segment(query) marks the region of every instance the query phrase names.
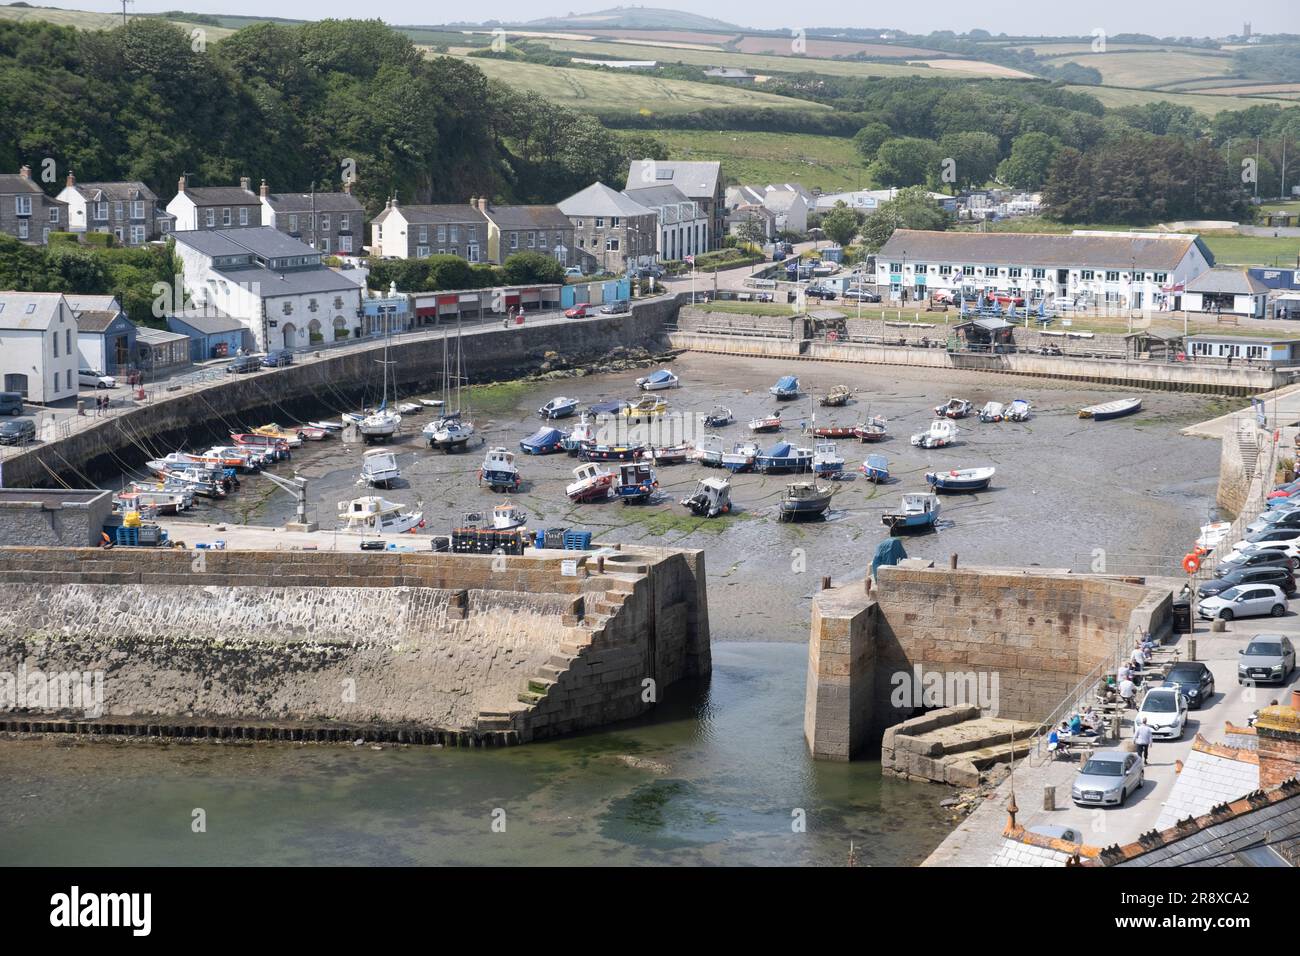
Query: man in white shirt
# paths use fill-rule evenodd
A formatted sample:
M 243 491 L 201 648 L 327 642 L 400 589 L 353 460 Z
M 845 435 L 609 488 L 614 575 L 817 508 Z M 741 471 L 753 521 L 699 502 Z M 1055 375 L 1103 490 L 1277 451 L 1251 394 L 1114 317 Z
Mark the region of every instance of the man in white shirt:
M 1140 755 L 1145 763 L 1148 759 L 1148 753 L 1149 747 L 1153 739 L 1153 729 L 1147 722 L 1146 718 L 1142 718 L 1140 722 L 1134 730 L 1134 741 L 1137 751 Z
M 1120 682 L 1119 687 L 1119 694 L 1125 705 L 1126 709 L 1133 707 L 1135 702 L 1136 687 L 1131 679 L 1127 678 Z

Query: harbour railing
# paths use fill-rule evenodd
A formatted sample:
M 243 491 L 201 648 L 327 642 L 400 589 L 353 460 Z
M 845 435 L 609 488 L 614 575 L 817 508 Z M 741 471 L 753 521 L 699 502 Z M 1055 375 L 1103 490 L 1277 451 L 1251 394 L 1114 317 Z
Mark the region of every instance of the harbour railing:
M 1106 676 L 1117 673 L 1121 664 L 1126 660 L 1131 652 L 1130 648 L 1144 636 L 1135 628 L 1132 633 L 1124 632 L 1116 638 L 1113 648 L 1103 660 L 1078 681 L 1057 707 L 1043 720 L 1031 738 L 1032 750 L 1026 759 L 1034 766 L 1041 766 L 1053 756 L 1047 749 L 1047 738 L 1051 731 L 1070 715 L 1083 713 L 1088 707 L 1096 703 L 1096 693 Z

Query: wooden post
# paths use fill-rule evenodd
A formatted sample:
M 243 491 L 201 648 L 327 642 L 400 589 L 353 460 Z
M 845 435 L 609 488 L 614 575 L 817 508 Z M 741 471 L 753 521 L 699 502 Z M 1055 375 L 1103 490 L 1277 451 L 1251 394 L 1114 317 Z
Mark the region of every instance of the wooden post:
M 1043 809 L 1047 811 L 1052 811 L 1056 809 L 1056 786 L 1044 786 L 1043 801 Z
M 823 590 L 831 588 L 831 576 L 827 575 L 824 575 L 821 580 L 821 587 Z
M 950 570 L 956 570 L 958 565 L 958 555 L 954 553 L 950 555 Z
M 1194 661 L 1198 658 L 1196 656 L 1197 650 L 1197 643 L 1195 638 L 1189 638 L 1187 644 L 1188 661 Z

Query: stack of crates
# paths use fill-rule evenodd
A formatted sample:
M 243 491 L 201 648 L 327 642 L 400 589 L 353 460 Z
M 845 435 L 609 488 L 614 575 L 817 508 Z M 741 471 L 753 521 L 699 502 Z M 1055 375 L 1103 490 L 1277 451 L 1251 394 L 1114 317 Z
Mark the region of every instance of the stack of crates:
M 454 529 L 451 538 L 451 549 L 454 553 L 477 554 L 493 554 L 499 552 L 510 555 L 519 555 L 523 553 L 526 543 L 525 532 L 521 529 L 502 530 L 469 528 Z
M 563 550 L 590 550 L 592 534 L 590 531 L 576 531 L 571 530 L 563 532 L 563 537 L 562 542 Z

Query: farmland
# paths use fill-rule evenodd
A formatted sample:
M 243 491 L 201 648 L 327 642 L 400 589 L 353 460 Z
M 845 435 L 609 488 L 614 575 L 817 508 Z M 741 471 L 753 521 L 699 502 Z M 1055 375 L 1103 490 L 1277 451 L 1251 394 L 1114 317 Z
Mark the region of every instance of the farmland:
M 1178 105 L 1188 106 L 1209 117 L 1223 110 L 1239 110 L 1258 105 L 1273 103 L 1292 107 L 1295 103 L 1284 98 L 1260 96 L 1226 95 L 1216 95 L 1201 93 L 1186 93 L 1100 86 L 1074 85 L 1063 88 L 1093 96 L 1107 107 L 1116 108 L 1163 101 Z
M 0 6 L 0 20 L 25 21 L 37 21 L 84 30 L 108 30 L 122 26 L 121 14 L 103 13 L 52 8 Z M 200 29 L 204 31 L 208 40 L 214 41 L 230 35 L 235 31 L 224 27 L 217 27 L 180 20 L 171 20 L 186 30 Z
M 835 192 L 868 187 L 868 179 L 858 153 L 848 138 L 785 133 L 733 131 L 657 131 L 652 135 L 668 147 L 670 160 L 721 160 L 728 177 L 747 184 L 798 182 L 809 188 L 819 187 L 825 192 Z

